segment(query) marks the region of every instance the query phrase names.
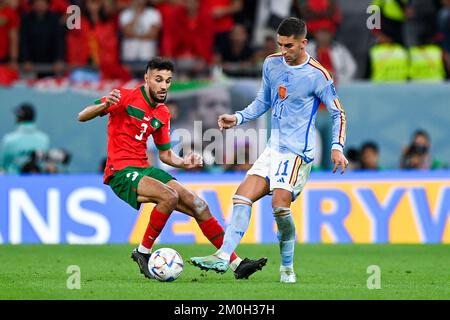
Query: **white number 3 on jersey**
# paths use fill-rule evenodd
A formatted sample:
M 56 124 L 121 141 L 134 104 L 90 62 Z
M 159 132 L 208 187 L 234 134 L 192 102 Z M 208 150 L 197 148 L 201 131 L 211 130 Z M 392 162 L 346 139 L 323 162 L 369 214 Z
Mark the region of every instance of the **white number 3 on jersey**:
M 140 133 L 140 135 L 135 135 L 135 137 L 136 139 L 141 141 L 143 139 L 143 135 L 144 135 L 148 127 L 149 126 L 145 123 L 141 123 L 141 127 L 143 127 L 143 128 Z

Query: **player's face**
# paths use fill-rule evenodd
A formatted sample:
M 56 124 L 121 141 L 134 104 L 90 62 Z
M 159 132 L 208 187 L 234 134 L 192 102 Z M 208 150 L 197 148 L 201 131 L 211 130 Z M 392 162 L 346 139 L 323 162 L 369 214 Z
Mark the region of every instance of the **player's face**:
M 277 35 L 277 43 L 285 60 L 287 64 L 292 65 L 298 65 L 301 61 L 301 54 L 304 50 L 307 44 L 308 40 L 304 37 L 286 36 Z
M 172 71 L 168 70 L 158 70 L 149 70 L 145 75 L 145 81 L 148 87 L 150 96 L 153 100 L 159 103 L 163 103 L 167 97 L 167 93 L 172 83 Z

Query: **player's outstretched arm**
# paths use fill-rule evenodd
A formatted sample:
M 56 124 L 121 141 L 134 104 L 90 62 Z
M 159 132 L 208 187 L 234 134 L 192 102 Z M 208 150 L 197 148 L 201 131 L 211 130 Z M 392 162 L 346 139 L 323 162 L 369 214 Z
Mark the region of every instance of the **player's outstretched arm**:
M 116 89 L 114 89 L 114 90 L 110 92 L 108 96 L 106 97 L 105 102 L 98 104 L 88 106 L 84 109 L 78 114 L 78 120 L 82 122 L 88 121 L 100 115 L 108 108 L 112 105 L 115 104 L 119 103 L 121 95 L 120 94 L 120 90 Z
M 168 150 L 159 150 L 159 156 L 161 161 L 166 164 L 177 168 L 186 169 L 191 169 L 203 166 L 203 160 L 201 156 L 193 152 L 188 153 L 187 155 L 182 158 L 177 155 L 170 149 Z
M 220 129 L 220 130 L 227 129 L 231 128 L 237 125 L 237 118 L 235 115 L 223 114 L 219 116 L 218 121 L 218 125 Z

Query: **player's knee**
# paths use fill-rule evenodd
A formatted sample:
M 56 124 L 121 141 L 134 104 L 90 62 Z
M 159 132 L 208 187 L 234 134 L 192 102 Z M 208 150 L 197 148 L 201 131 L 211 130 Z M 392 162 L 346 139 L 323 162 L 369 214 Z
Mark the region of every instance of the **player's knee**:
M 193 206 L 192 210 L 194 215 L 195 220 L 197 220 L 197 222 L 201 222 L 209 220 L 212 216 L 211 211 L 209 211 L 209 208 L 207 203 L 202 199 L 196 196 L 193 202 Z
M 290 207 L 292 200 L 292 194 L 288 192 L 284 192 L 282 193 L 274 194 L 274 196 L 272 198 L 272 207 L 273 209 L 281 207 Z
M 193 209 L 195 216 L 195 218 L 205 218 L 206 216 L 210 216 L 208 204 L 204 200 L 197 196 L 194 196 L 193 202 L 192 203 Z
M 285 207 L 290 207 L 291 202 L 289 201 L 277 199 L 272 199 L 272 209 L 275 210 L 276 208 Z

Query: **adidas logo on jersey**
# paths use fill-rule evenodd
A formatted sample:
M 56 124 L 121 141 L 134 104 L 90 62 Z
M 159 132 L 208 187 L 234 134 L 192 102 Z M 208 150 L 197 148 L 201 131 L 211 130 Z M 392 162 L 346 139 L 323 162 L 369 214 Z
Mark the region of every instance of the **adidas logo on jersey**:
M 281 178 L 276 182 L 284 183 L 285 182 L 283 177 Z

